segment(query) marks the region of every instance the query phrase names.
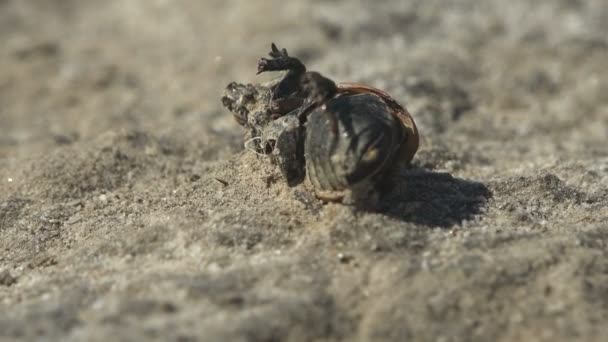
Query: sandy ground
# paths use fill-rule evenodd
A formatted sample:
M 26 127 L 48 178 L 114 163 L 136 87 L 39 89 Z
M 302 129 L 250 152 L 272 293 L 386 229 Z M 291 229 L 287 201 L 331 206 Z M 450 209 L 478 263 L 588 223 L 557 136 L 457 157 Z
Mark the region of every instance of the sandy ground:
M 73 341 L 489 341 L 603 341 L 608 332 L 608 3 L 604 0 L 572 1 L 402 1 L 96 0 L 0 0 L 0 340 Z M 360 82 L 383 88 L 406 105 L 419 125 L 423 142 L 411 168 L 395 174 L 397 186 L 384 196 L 377 212 L 364 212 L 336 204 L 323 205 L 301 186 L 288 188 L 273 165 L 242 148 L 242 130 L 218 101 L 227 82 L 268 80 L 254 75 L 257 59 L 268 51 L 271 40 L 287 48 L 313 68 L 339 81 Z

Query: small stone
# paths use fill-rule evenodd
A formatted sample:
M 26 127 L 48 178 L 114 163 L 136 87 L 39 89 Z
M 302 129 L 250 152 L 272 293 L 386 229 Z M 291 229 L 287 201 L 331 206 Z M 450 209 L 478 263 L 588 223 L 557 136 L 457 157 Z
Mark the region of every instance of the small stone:
M 0 272 L 0 286 L 10 286 L 16 283 L 17 281 L 17 279 L 11 275 L 9 271 L 7 270 Z
M 373 244 L 372 244 L 370 248 L 372 252 L 379 252 L 383 249 L 382 248 L 379 244 L 375 243 Z
M 43 254 L 36 256 L 27 266 L 31 269 L 42 267 L 42 268 L 52 266 L 57 264 L 58 262 L 55 256 L 47 254 Z
M 70 225 L 80 222 L 82 219 L 82 217 L 78 214 L 74 214 L 76 215 L 71 216 L 66 223 Z
M 337 255 L 338 259 L 341 263 L 345 263 L 346 264 L 351 262 L 354 258 L 352 255 L 350 255 L 342 253 L 338 253 Z
M 79 199 L 75 199 L 77 200 L 73 200 L 66 203 L 67 206 L 74 206 L 74 207 L 82 205 L 82 201 Z

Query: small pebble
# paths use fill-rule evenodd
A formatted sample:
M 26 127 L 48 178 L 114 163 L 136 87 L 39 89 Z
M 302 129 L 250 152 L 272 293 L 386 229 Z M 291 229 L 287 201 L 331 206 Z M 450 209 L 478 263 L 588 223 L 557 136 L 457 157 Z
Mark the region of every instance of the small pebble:
M 354 259 L 354 257 L 350 255 L 342 253 L 338 253 L 337 255 L 338 259 L 341 263 L 348 263 Z
M 17 279 L 11 275 L 9 271 L 7 270 L 0 272 L 0 286 L 10 286 L 16 283 L 17 281 Z

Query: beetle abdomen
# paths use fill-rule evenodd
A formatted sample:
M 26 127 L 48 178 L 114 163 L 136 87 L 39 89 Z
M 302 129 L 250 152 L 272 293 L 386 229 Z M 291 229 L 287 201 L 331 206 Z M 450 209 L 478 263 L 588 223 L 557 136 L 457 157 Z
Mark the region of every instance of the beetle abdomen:
M 305 147 L 306 168 L 308 177 L 314 187 L 322 191 L 341 191 L 386 170 L 390 160 L 401 145 L 405 137 L 403 126 L 393 114 L 383 99 L 375 94 L 364 93 L 353 95 L 342 95 L 330 100 L 310 114 L 307 121 Z

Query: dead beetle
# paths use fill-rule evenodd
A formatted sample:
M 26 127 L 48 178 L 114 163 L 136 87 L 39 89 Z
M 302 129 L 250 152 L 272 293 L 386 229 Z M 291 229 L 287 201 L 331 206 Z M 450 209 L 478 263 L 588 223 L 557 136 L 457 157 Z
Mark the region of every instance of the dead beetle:
M 269 59 L 261 58 L 258 64 L 258 73 L 273 71 L 285 71 L 282 77 L 269 83 L 257 85 L 232 83 L 227 87 L 221 103 L 233 112 L 238 122 L 249 129 L 249 142 L 253 142 L 257 153 L 274 155 L 289 184 L 299 183 L 305 173 L 319 198 L 332 201 L 341 200 L 350 192 L 366 190 L 396 165 L 410 162 L 418 148 L 419 140 L 417 128 L 409 112 L 386 93 L 376 88 L 352 83 L 337 84 L 317 72 L 309 72 L 299 59 L 289 56 L 285 49 L 280 50 L 272 43 Z

